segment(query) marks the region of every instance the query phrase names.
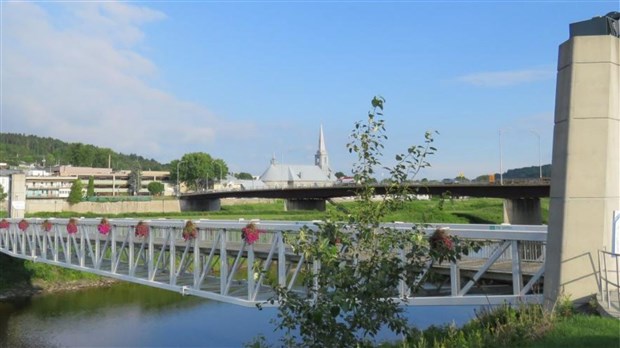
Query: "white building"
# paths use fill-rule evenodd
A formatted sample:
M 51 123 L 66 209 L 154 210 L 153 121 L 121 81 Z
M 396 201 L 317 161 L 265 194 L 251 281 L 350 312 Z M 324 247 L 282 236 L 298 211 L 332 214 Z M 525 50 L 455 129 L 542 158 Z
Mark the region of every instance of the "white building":
M 268 188 L 317 187 L 334 186 L 335 179 L 329 166 L 328 155 L 325 144 L 322 126 L 320 128 L 318 149 L 315 155 L 315 165 L 303 165 L 281 164 L 277 163 L 274 157 L 272 159 L 270 165 L 260 177 L 260 179 Z

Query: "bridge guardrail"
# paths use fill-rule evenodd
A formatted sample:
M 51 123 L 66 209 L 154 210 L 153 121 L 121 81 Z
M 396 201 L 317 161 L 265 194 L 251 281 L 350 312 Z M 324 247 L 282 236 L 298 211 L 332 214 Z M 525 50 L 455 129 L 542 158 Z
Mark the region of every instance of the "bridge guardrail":
M 0 228 L 0 251 L 12 256 L 90 272 L 101 275 L 242 305 L 252 305 L 268 298 L 271 288 L 265 285 L 265 274 L 272 266 L 277 268 L 276 281 L 281 285 L 294 288 L 296 278 L 304 261 L 302 256 L 295 256 L 284 240 L 284 232 L 295 232 L 303 228 L 316 229 L 319 221 L 290 222 L 249 220 L 224 221 L 214 220 L 193 220 L 199 231 L 196 240 L 183 240 L 182 233 L 186 220 L 155 219 L 146 220 L 151 232 L 145 237 L 134 236 L 134 230 L 140 219 L 109 219 L 112 229 L 108 235 L 102 235 L 96 230 L 101 219 L 77 219 L 77 233 L 69 235 L 66 229 L 69 219 L 47 219 L 52 225 L 50 232 L 43 232 L 42 225 L 45 219 L 27 219 L 30 226 L 23 231 L 18 228 L 19 219 L 9 219 L 9 228 Z M 544 272 L 544 245 L 546 238 L 546 226 L 465 225 L 459 224 L 427 224 L 423 227 L 429 235 L 438 227 L 449 229 L 449 233 L 460 237 L 492 241 L 479 252 L 468 256 L 462 262 L 449 265 L 449 272 L 452 300 L 461 303 L 489 303 L 489 296 L 477 297 L 469 294 L 471 288 L 493 265 L 504 262 L 514 282 L 512 295 L 494 297 L 492 301 L 509 301 L 527 296 Z M 247 244 L 241 236 L 241 231 L 251 221 L 263 232 L 255 243 Z M 465 261 L 478 260 L 474 274 L 463 288 L 460 284 Z M 414 297 L 407 300 L 406 304 L 412 305 L 445 304 L 444 300 L 428 297 Z M 538 265 L 530 274 L 530 282 L 523 284 L 523 269 L 528 262 Z M 394 223 L 381 226 L 409 230 L 414 224 Z M 256 261 L 263 272 L 256 273 L 253 266 L 242 272 L 241 264 L 254 265 Z M 399 299 L 409 298 L 408 288 L 399 288 Z M 532 245 L 539 249 L 528 251 Z M 234 258 L 234 263 L 229 263 L 228 258 Z M 529 252 L 537 257 L 529 257 Z

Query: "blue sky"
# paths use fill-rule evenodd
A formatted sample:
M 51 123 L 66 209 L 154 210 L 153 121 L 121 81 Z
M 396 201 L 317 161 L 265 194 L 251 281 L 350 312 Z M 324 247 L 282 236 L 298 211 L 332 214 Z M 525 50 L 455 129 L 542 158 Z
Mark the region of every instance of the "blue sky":
M 274 155 L 279 162 L 312 165 L 317 148 L 319 126 L 323 124 L 332 170 L 349 173 L 354 159 L 345 146 L 354 123 L 365 118 L 374 94 L 387 99 L 385 113 L 388 138 L 384 162 L 388 166 L 395 153 L 422 142 L 425 130 L 437 130 L 437 154 L 430 159 L 432 166 L 418 176 L 439 179 L 463 174 L 469 178 L 499 171 L 499 133 L 502 129 L 503 169 L 538 164 L 538 136 L 540 136 L 542 164 L 551 162 L 557 47 L 568 38 L 569 24 L 620 9 L 618 0 L 608 1 L 179 1 L 138 2 L 92 1 L 2 2 L 2 106 L 1 131 L 32 134 L 107 147 L 123 153 L 134 153 L 166 163 L 190 152 L 204 152 L 225 160 L 233 171 L 261 175 Z

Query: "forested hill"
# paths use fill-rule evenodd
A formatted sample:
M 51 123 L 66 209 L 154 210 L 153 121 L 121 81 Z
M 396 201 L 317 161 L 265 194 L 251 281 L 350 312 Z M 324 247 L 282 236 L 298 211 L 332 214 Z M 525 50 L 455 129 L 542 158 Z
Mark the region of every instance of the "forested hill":
M 540 174 L 540 170 L 538 166 L 533 166 L 529 167 L 526 167 L 507 170 L 503 175 L 503 178 L 514 179 L 538 178 Z M 542 166 L 542 177 L 551 177 L 551 165 L 547 164 Z
M 167 170 L 165 166 L 153 159 L 149 159 L 133 154 L 128 155 L 115 152 L 108 148 L 102 148 L 87 144 L 77 143 L 67 143 L 57 139 L 32 135 L 8 133 L 0 133 L 0 161 L 12 165 L 17 165 L 21 163 L 35 163 L 46 166 L 61 165 L 69 165 L 106 168 L 110 160 L 111 167 L 115 169 L 132 169 L 139 166 L 144 170 Z

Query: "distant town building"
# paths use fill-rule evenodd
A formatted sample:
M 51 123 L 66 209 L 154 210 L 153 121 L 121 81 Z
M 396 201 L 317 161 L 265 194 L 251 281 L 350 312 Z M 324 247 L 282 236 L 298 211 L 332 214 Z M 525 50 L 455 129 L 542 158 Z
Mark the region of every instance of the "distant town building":
M 260 180 L 269 188 L 283 188 L 306 187 L 322 187 L 334 185 L 335 179 L 329 166 L 328 155 L 325 144 L 322 125 L 319 134 L 319 140 L 317 153 L 315 155 L 315 165 L 303 165 L 281 164 L 277 163 L 274 155 L 272 159 L 270 165 L 260 177 Z

